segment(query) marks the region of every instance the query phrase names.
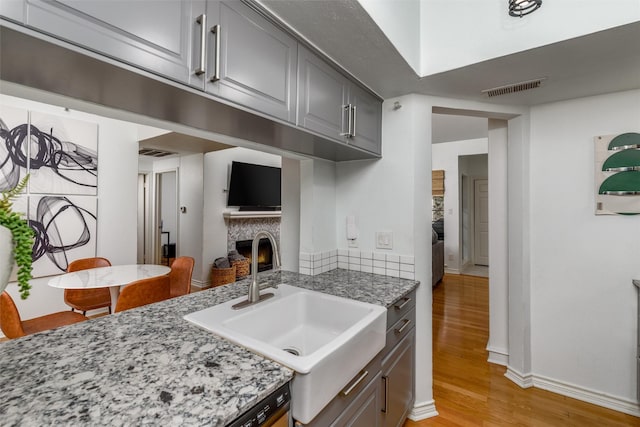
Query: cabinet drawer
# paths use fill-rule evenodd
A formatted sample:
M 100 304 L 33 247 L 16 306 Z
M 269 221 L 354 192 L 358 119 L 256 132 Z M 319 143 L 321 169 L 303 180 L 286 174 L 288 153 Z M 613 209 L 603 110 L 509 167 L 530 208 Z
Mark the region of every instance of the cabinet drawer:
M 404 316 L 411 310 L 415 308 L 415 290 L 401 298 L 388 308 L 387 315 L 387 329 L 391 328 L 394 325 Z
M 353 378 L 349 382 L 337 396 L 308 424 L 295 423 L 296 426 L 315 427 L 326 427 L 332 425 L 350 406 L 372 382 L 376 379 L 375 385 L 380 382 L 380 374 L 382 363 L 382 353 L 380 353 Z M 363 376 L 366 371 L 367 375 L 358 383 L 358 380 Z M 343 393 L 348 391 L 346 397 Z
M 387 355 L 415 326 L 415 310 L 412 309 L 403 316 L 391 327 L 387 330 L 386 339 L 386 344 L 382 354 Z

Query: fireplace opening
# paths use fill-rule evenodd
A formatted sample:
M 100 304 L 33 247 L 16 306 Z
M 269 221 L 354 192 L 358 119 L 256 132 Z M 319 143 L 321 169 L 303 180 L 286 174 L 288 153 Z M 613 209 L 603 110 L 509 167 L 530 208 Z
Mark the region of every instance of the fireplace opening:
M 259 240 L 258 251 L 258 271 L 260 272 L 272 269 L 273 267 L 273 249 L 268 238 L 263 238 Z M 252 255 L 252 240 L 244 240 L 240 241 L 236 241 L 236 249 L 238 253 L 246 257 L 251 261 Z

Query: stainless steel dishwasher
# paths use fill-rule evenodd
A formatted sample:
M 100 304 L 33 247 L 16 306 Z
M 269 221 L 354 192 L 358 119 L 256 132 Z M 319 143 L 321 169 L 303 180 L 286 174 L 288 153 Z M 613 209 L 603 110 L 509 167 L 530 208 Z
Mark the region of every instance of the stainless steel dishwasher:
M 289 412 L 291 396 L 290 389 L 290 383 L 288 382 L 256 405 L 227 425 L 227 427 L 289 427 Z

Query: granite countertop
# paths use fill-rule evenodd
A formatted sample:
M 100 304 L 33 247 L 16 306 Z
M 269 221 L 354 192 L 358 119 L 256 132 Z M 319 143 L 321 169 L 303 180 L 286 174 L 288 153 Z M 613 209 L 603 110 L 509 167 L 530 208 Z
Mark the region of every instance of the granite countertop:
M 2 425 L 106 425 L 113 426 L 149 424 L 156 425 L 195 425 L 224 426 L 294 377 L 292 370 L 214 335 L 187 322 L 182 316 L 247 294 L 248 280 L 235 283 L 57 329 L 0 344 L 0 391 L 0 417 Z M 418 282 L 344 270 L 335 270 L 318 276 L 306 276 L 288 272 L 266 273 L 260 276 L 261 284 L 284 283 L 388 307 L 415 288 Z

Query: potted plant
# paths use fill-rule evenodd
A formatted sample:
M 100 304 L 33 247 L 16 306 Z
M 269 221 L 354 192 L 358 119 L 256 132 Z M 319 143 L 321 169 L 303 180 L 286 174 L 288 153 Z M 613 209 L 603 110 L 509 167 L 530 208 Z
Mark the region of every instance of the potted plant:
M 27 174 L 22 181 L 10 191 L 3 192 L 0 201 L 0 293 L 4 290 L 8 283 L 14 264 L 18 265 L 17 277 L 21 298 L 25 299 L 29 296 L 32 262 L 33 232 L 29 226 L 28 220 L 24 219 L 22 214 L 12 210 L 12 202 L 22 191 L 26 186 L 29 176 Z

